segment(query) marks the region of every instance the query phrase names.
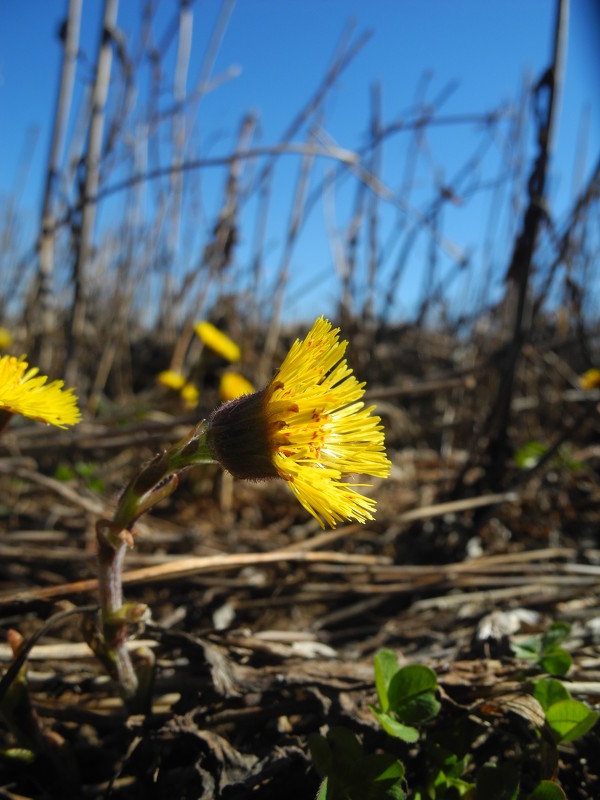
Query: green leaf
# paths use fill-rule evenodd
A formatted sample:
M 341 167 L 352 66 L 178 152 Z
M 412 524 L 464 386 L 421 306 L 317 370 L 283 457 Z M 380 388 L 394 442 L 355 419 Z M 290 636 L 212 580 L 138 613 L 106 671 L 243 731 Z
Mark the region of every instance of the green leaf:
M 598 713 L 590 710 L 585 703 L 569 699 L 560 701 L 552 705 L 546 711 L 546 718 L 557 742 L 565 742 L 572 741 L 582 736 L 593 727 L 598 717 Z
M 570 694 L 561 681 L 551 678 L 543 678 L 533 682 L 533 695 L 538 701 L 545 711 L 554 704 L 560 701 L 570 699 Z
M 317 800 L 405 800 L 405 794 L 402 784 L 405 772 L 402 764 L 395 755 L 388 753 L 379 753 L 364 755 L 362 745 L 353 732 L 346 728 L 338 727 L 329 730 L 326 737 L 317 734 L 310 737 L 309 743 L 314 763 L 324 780 L 319 789 Z
M 541 649 L 544 654 L 548 649 L 556 647 L 562 643 L 569 635 L 571 631 L 571 624 L 561 621 L 557 621 L 552 623 L 549 629 L 541 637 Z
M 404 777 L 405 772 L 403 764 L 394 756 L 388 753 L 378 753 L 364 757 L 361 763 L 361 772 L 367 782 L 380 783 L 388 782 L 392 784 L 401 781 Z
M 567 673 L 572 664 L 571 655 L 559 645 L 570 635 L 571 627 L 567 622 L 553 622 L 548 630 L 540 636 L 534 636 L 520 642 L 511 642 L 511 648 L 517 657 L 528 660 L 537 662 L 545 672 L 556 675 L 563 675 Z
M 540 782 L 533 792 L 528 795 L 527 800 L 567 800 L 566 796 L 562 789 L 555 783 L 551 781 L 544 780 Z
M 517 658 L 537 661 L 540 653 L 540 636 L 534 636 L 519 642 L 511 642 L 511 648 Z
M 516 767 L 512 764 L 508 763 L 500 766 L 486 765 L 479 770 L 477 777 L 475 798 L 478 800 L 516 800 L 519 789 L 519 776 Z
M 403 780 L 405 775 L 405 769 L 403 764 L 396 758 L 395 761 L 386 768 L 375 780 L 378 782 L 392 781 L 398 782 Z
M 316 800 L 328 800 L 328 781 L 326 777 L 325 780 L 321 784 L 317 795 Z
M 20 747 L 11 747 L 6 749 L 1 753 L 1 757 L 6 760 L 20 762 L 26 764 L 32 764 L 36 761 L 37 757 L 36 753 L 28 748 Z
M 395 785 L 390 787 L 385 790 L 384 800 L 403 800 L 407 797 L 406 793 L 400 784 Z
M 363 758 L 363 752 L 362 745 L 353 732 L 346 728 L 340 726 L 331 728 L 327 734 L 327 741 L 331 748 L 333 756 L 336 760 L 342 760 L 353 766 L 358 761 Z
M 455 789 L 459 797 L 463 797 L 468 794 L 471 798 L 472 791 L 476 788 L 476 784 L 465 780 L 461 778 L 457 778 L 449 777 L 447 780 L 447 787 Z
M 521 448 L 517 450 L 514 457 L 516 465 L 520 469 L 529 469 L 535 466 L 543 455 L 547 452 L 548 447 L 534 440 L 528 442 Z
M 78 461 L 75 465 L 75 469 L 79 476 L 85 479 L 90 478 L 95 474 L 96 470 L 96 465 L 88 462 Z
M 398 716 L 407 724 L 414 724 L 419 725 L 435 717 L 439 712 L 441 708 L 441 704 L 433 693 L 427 693 L 403 704 L 398 711 Z
M 73 469 L 66 465 L 60 465 L 55 469 L 54 477 L 56 480 L 65 482 L 70 480 L 75 477 L 75 473 Z
M 426 692 L 434 691 L 437 687 L 437 677 L 435 672 L 431 669 L 423 665 L 416 664 L 414 665 L 408 665 L 398 670 L 392 679 L 389 688 L 389 701 L 394 711 L 398 705 Z
M 330 746 L 325 737 L 318 734 L 312 734 L 309 738 L 309 748 L 311 753 L 311 757 L 315 767 L 320 776 L 324 777 L 328 775 L 332 766 L 333 758 Z
M 437 790 L 441 790 L 440 792 L 434 791 L 434 797 L 446 797 L 445 789 L 454 789 L 459 797 L 463 797 L 475 788 L 475 784 L 467 781 L 456 775 L 453 775 L 442 769 L 437 774 L 430 786 Z
M 388 714 L 380 711 L 371 705 L 370 709 L 377 719 L 386 733 L 393 737 L 398 738 L 408 743 L 413 743 L 417 741 L 419 737 L 418 731 L 413 727 L 405 725 L 398 721 Z
M 441 769 L 446 779 L 451 781 L 455 779 L 461 778 L 467 767 L 470 761 L 470 754 L 466 755 L 462 758 L 459 758 L 454 752 L 444 757 L 441 765 Z
M 404 667 L 396 672 L 388 689 L 390 708 L 399 719 L 406 724 L 416 724 L 424 722 L 433 717 L 439 712 L 441 705 L 433 693 L 437 687 L 437 677 L 434 671 L 428 667 L 416 664 Z
M 566 444 L 559 448 L 558 456 L 555 460 L 557 466 L 563 467 L 572 470 L 584 469 L 584 463 L 577 459 L 573 458 L 573 450 Z
M 396 655 L 393 651 L 386 649 L 382 649 L 376 653 L 374 658 L 375 680 L 375 684 L 381 710 L 385 712 L 389 710 L 389 700 L 388 695 L 390 683 L 398 670 L 398 660 Z
M 540 658 L 539 662 L 543 670 L 548 673 L 554 675 L 565 675 L 570 669 L 572 662 L 571 656 L 567 651 L 560 647 L 550 647 L 545 650 L 543 656 Z

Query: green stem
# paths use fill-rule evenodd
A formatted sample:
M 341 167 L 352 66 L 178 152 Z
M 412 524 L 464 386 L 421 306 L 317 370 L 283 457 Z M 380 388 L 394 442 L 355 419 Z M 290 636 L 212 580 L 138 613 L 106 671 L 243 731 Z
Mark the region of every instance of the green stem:
M 151 460 L 130 482 L 122 494 L 112 520 L 99 520 L 96 525 L 98 545 L 98 578 L 101 625 L 87 631 L 88 641 L 117 682 L 126 703 L 132 711 L 146 711 L 149 707 L 152 682 L 153 656 L 149 652 L 139 653 L 140 665 L 135 669 L 127 646 L 130 626 L 144 621 L 147 614 L 147 607 L 136 603 L 123 603 L 122 575 L 126 550 L 134 546 L 134 522 L 177 488 L 179 473 L 194 465 L 214 462 L 206 443 L 206 424 L 203 420 L 183 439 Z

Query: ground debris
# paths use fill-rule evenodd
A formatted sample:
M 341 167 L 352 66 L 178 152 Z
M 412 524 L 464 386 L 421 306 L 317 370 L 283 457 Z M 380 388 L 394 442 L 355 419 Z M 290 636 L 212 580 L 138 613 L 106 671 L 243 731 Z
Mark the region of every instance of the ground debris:
M 494 385 L 486 372 L 474 368 L 469 380 L 453 377 L 453 342 L 438 335 L 433 343 L 436 368 L 401 385 L 393 376 L 378 375 L 378 360 L 365 360 L 374 403 L 380 402 L 393 469 L 390 479 L 372 487 L 379 503 L 375 522 L 322 532 L 304 513 L 281 483 L 235 484 L 224 493 L 215 467 L 200 467 L 187 475 L 176 494 L 138 524 L 136 547 L 126 558 L 125 592 L 130 600 L 149 605 L 153 621 L 138 633 L 142 645 L 153 649 L 157 665 L 152 714 L 128 718 L 116 690 L 81 637 L 79 616 L 70 616 L 48 632 L 29 654 L 27 675 L 31 699 L 44 726 L 64 742 L 62 754 L 45 753 L 36 769 L 5 757 L 0 763 L 0 788 L 6 797 L 160 798 L 281 798 L 314 798 L 320 782 L 308 755 L 308 736 L 336 725 L 349 726 L 374 747 L 386 746 L 368 706 L 376 701 L 372 658 L 381 647 L 395 651 L 401 664 L 425 663 L 438 674 L 444 720 L 468 713 L 483 730 L 474 757 L 483 762 L 513 748 L 516 735 L 527 742 L 544 725 L 539 706 L 522 688 L 529 666 L 516 658 L 511 644 L 544 631 L 557 619 L 572 626 L 566 646 L 573 663 L 566 679 L 572 695 L 596 708 L 600 699 L 600 461 L 598 419 L 592 414 L 555 458 L 530 474 L 510 461 L 500 490 L 479 490 L 486 461 L 474 461 L 473 431 Z M 105 489 L 98 494 L 75 472 L 66 483 L 54 477 L 64 431 L 19 432 L 19 450 L 12 432 L 0 444 L 0 485 L 8 508 L 0 550 L 0 623 L 4 632 L 15 627 L 26 640 L 55 613 L 95 603 L 94 523 L 108 512 L 125 479 L 162 444 L 179 439 L 194 421 L 164 416 L 163 420 L 117 427 L 107 422 L 84 423 L 68 440 L 70 460 L 93 460 Z M 533 358 L 516 404 L 515 449 L 559 438 L 563 418 L 575 418 L 577 403 L 545 360 Z M 597 760 L 600 738 L 596 729 L 560 750 L 560 779 L 569 799 L 600 796 Z M 0 725 L 1 749 L 15 746 L 10 733 Z M 12 650 L 0 641 L 0 662 L 8 666 Z M 410 373 L 409 357 L 393 369 Z M 462 494 L 452 494 L 463 471 Z M 392 338 L 376 347 L 391 350 Z M 65 789 L 65 757 L 70 765 Z

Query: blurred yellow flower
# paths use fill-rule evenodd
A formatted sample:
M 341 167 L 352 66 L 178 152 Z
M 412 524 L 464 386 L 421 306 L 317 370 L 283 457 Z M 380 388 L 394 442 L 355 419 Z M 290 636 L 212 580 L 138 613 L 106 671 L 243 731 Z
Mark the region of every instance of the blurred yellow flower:
M 0 410 L 12 414 L 19 414 L 47 424 L 52 424 L 62 428 L 76 424 L 82 419 L 77 404 L 77 399 L 72 389 L 63 390 L 64 382 L 57 380 L 47 384 L 47 377 L 38 375 L 38 368 L 28 368 L 28 364 L 23 357 L 19 359 L 9 356 L 2 356 L 0 360 Z
M 252 384 L 243 376 L 237 372 L 227 371 L 221 377 L 219 393 L 222 401 L 229 401 L 248 394 L 252 394 L 255 390 Z
M 158 374 L 157 378 L 157 382 L 161 385 L 172 390 L 179 391 L 183 388 L 186 382 L 185 377 L 179 372 L 172 370 L 165 370 Z
M 180 395 L 184 401 L 187 408 L 194 408 L 198 405 L 199 395 L 199 390 L 195 385 L 190 383 L 186 383 L 181 389 Z
M 589 390 L 600 387 L 600 369 L 593 368 L 588 370 L 580 376 L 579 382 L 582 389 Z
M 194 327 L 196 333 L 206 346 L 210 348 L 227 360 L 231 362 L 236 362 L 240 360 L 241 354 L 240 347 L 221 331 L 209 322 L 205 321 L 199 321 Z
M 0 349 L 5 349 L 11 345 L 13 341 L 13 337 L 10 331 L 6 328 L 0 327 Z
M 347 342 L 338 342 L 339 329 L 333 329 L 330 323 L 321 316 L 303 341 L 296 340 L 274 378 L 264 390 L 223 404 L 210 416 L 207 432 L 207 444 L 214 458 L 235 476 L 255 480 L 279 477 L 285 480 L 301 504 L 325 527 L 324 522 L 335 528 L 337 522 L 352 519 L 362 522 L 372 519 L 376 501 L 357 492 L 355 487 L 369 484 L 350 484 L 343 479 L 354 472 L 387 478 L 391 465 L 385 453 L 383 429 L 379 417 L 371 415 L 374 407 L 363 407 L 364 384 L 357 381 L 344 358 Z

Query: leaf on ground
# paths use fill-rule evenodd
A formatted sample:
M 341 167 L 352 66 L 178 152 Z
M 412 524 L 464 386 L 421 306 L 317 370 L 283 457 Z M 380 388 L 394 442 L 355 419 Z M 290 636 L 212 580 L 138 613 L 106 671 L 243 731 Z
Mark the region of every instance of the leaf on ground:
M 546 710 L 546 718 L 555 737 L 558 742 L 567 742 L 572 741 L 582 736 L 592 728 L 598 717 L 598 713 L 591 710 L 585 703 L 571 699 L 559 701 Z

